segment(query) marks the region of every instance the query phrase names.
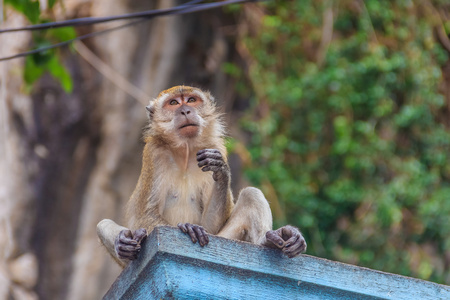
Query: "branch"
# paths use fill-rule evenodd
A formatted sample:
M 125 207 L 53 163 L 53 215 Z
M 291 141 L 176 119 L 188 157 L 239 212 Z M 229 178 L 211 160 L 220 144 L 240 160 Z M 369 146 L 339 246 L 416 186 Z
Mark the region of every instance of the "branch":
M 142 90 L 127 80 L 127 79 L 117 72 L 110 66 L 104 62 L 90 50 L 80 41 L 76 41 L 74 46 L 79 55 L 82 57 L 90 64 L 100 73 L 109 80 L 120 89 L 135 99 L 142 104 L 147 105 L 151 97 Z

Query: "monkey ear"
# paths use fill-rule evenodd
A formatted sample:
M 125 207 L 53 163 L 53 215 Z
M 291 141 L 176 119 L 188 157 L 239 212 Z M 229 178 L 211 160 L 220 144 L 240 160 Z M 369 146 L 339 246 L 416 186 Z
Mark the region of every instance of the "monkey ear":
M 148 104 L 150 105 L 146 106 L 146 110 L 149 112 L 147 113 L 150 118 L 153 116 L 154 112 L 155 111 L 154 106 L 153 104 Z

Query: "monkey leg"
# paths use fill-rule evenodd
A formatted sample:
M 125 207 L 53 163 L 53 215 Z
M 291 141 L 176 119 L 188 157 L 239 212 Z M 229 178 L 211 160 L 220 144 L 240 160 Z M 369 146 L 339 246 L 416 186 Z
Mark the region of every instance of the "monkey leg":
M 114 259 L 117 263 L 123 267 L 126 265 L 126 261 L 119 259 L 115 250 L 115 240 L 122 230 L 127 230 L 127 228 L 117 224 L 113 221 L 109 219 L 104 219 L 97 224 L 97 233 L 100 240 L 108 252 Z
M 250 242 L 257 244 L 264 240 L 266 232 L 272 230 L 272 214 L 268 203 L 263 194 L 259 189 L 252 187 L 247 187 L 240 192 L 239 196 L 231 215 L 224 226 L 217 235 L 226 238 Z

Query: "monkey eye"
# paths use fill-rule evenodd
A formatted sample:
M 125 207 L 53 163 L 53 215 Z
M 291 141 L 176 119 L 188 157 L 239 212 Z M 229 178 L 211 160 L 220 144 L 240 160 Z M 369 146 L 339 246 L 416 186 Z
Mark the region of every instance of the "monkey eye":
M 169 104 L 172 105 L 177 105 L 178 103 L 178 101 L 174 99 L 172 99 Z
M 187 103 L 191 103 L 196 102 L 196 99 L 194 97 L 190 97 L 187 101 Z

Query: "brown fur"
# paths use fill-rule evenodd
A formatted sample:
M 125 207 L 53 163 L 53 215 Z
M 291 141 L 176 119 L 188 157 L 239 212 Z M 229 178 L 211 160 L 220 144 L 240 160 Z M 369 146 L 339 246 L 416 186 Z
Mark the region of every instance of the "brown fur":
M 204 187 L 199 187 L 204 198 L 199 200 L 199 206 L 204 208 L 209 205 L 208 195 L 211 196 L 214 183 L 211 176 L 202 172 L 196 166 L 195 155 L 199 150 L 208 148 L 217 149 L 226 157 L 226 150 L 223 139 L 224 128 L 216 108 L 213 97 L 207 92 L 203 92 L 199 89 L 185 86 L 177 86 L 161 92 L 151 104 L 154 108 L 154 115 L 150 120 L 148 128 L 144 135 L 145 147 L 143 153 L 143 162 L 140 178 L 128 204 L 126 218 L 129 222 L 129 228 L 146 228 L 149 232 L 157 225 L 169 225 L 160 215 L 161 206 L 166 202 L 154 191 L 155 180 L 154 173 L 162 173 L 154 168 L 158 166 L 161 171 L 167 165 L 167 161 L 174 160 L 174 164 L 169 167 L 173 169 L 179 169 L 181 174 L 183 165 L 181 161 L 185 158 L 180 153 L 186 151 L 185 146 L 175 134 L 167 134 L 167 130 L 158 125 L 166 122 L 166 117 L 162 112 L 162 102 L 168 97 L 176 95 L 200 95 L 204 101 L 204 106 L 198 110 L 205 122 L 202 130 L 202 134 L 187 143 L 188 150 L 191 155 L 189 169 L 195 172 L 189 174 L 198 177 L 198 183 L 203 183 Z M 226 207 L 226 221 L 231 213 L 233 205 L 230 191 Z M 176 224 L 169 224 L 175 226 Z
M 149 112 L 149 123 L 144 135 L 145 143 L 141 173 L 136 187 L 127 205 L 126 212 L 127 225 L 132 231 L 109 220 L 102 220 L 97 227 L 99 237 L 111 255 L 124 267 L 126 261 L 119 258 L 117 247 L 133 244 L 133 258 L 141 247 L 133 241 L 133 234 L 137 229 L 151 232 L 157 225 L 170 225 L 175 226 L 179 223 L 199 224 L 210 234 L 217 234 L 224 237 L 257 243 L 266 244 L 265 233 L 272 229 L 272 218 L 269 206 L 261 191 L 255 188 L 247 188 L 241 192 L 235 207 L 230 186 L 230 176 L 223 136 L 225 129 L 213 98 L 210 93 L 196 88 L 184 86 L 177 86 L 161 92 L 156 99 L 152 100 L 147 108 Z M 201 169 L 197 160 L 197 152 L 204 149 L 216 149 L 223 157 L 218 161 L 223 167 L 215 177 L 210 172 Z M 190 127 L 196 135 L 183 135 L 181 128 L 175 125 L 186 121 L 190 118 L 198 122 L 198 126 Z M 181 110 L 171 104 L 173 100 L 184 102 L 185 111 Z M 118 236 L 124 232 L 129 232 L 124 245 Z M 193 103 L 189 103 L 190 96 L 196 99 Z

